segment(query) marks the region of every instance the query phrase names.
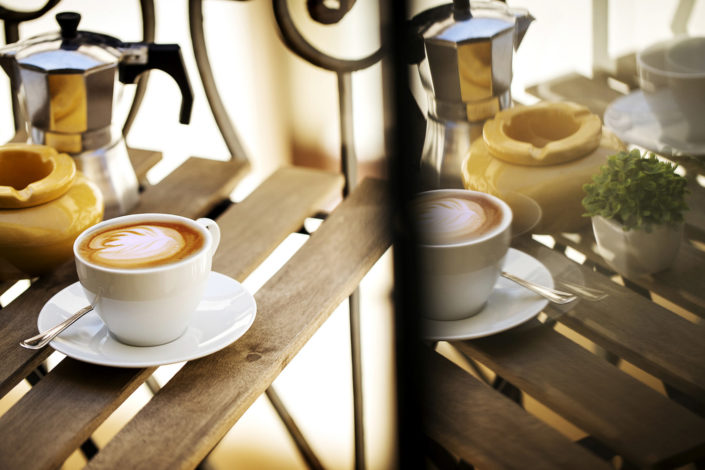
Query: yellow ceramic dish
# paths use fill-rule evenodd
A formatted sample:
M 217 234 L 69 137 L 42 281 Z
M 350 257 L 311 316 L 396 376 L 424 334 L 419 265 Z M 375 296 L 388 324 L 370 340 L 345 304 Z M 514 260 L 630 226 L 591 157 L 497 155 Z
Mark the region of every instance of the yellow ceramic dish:
M 602 124 L 600 118 L 583 106 L 568 102 L 542 102 L 532 106 L 518 106 L 501 111 L 483 126 L 483 137 L 490 152 L 493 156 L 509 163 L 533 166 L 542 166 L 564 163 L 581 158 L 593 151 L 601 144 Z
M 600 119 L 579 104 L 560 102 L 546 102 L 531 106 L 519 106 L 502 111 L 484 125 L 482 138 L 474 142 L 462 167 L 464 185 L 468 189 L 486 192 L 504 199 L 513 209 L 515 220 L 514 230 L 518 233 L 532 228 L 535 233 L 568 232 L 577 230 L 590 223 L 588 218 L 582 217 L 584 210 L 581 203 L 584 194 L 582 188 L 606 161 L 609 156 L 626 147 L 612 132 L 602 128 Z
M 54 268 L 72 257 L 72 243 L 81 231 L 101 220 L 103 216 L 103 198 L 98 187 L 77 170 L 73 161 L 68 155 L 59 153 L 50 147 L 26 144 L 8 144 L 0 147 L 0 279 L 6 280 L 37 276 Z

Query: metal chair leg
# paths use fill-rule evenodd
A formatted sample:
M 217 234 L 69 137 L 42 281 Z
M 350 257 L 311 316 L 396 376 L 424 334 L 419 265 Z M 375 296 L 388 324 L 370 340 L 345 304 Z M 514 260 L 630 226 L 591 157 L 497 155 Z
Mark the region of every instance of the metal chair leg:
M 354 416 L 355 469 L 365 469 L 365 446 L 364 433 L 362 371 L 360 322 L 360 292 L 358 287 L 349 297 L 350 327 Z M 345 178 L 344 197 L 348 196 L 357 184 L 357 160 L 354 148 L 353 117 L 352 106 L 352 78 L 350 72 L 337 72 L 338 83 L 341 147 L 341 169 Z
M 354 427 L 355 469 L 365 469 L 365 443 L 364 432 L 362 376 L 361 340 L 360 323 L 360 292 L 358 287 L 349 298 L 350 332 L 353 397 Z
M 272 386 L 265 391 L 267 397 L 285 426 L 300 453 L 309 467 L 314 470 L 322 470 L 323 467 L 285 406 Z M 152 374 L 145 383 L 153 395 L 159 392 L 162 387 Z M 198 470 L 207 470 L 213 467 L 208 463 L 208 456 L 197 466 Z M 90 453 L 90 447 L 86 448 Z
M 265 392 L 267 397 L 287 429 L 301 455 L 307 463 L 308 467 L 314 470 L 321 470 L 324 468 L 303 435 L 276 392 L 272 384 Z

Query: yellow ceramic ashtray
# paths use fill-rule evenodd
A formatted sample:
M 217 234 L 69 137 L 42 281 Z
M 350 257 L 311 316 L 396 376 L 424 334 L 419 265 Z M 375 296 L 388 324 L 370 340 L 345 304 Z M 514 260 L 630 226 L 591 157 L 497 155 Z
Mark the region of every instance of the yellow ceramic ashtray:
M 0 146 L 0 280 L 20 279 L 40 275 L 56 267 L 71 258 L 73 241 L 84 229 L 100 221 L 103 216 L 103 197 L 98 187 L 77 170 L 73 158 L 46 146 L 27 144 L 8 144 Z
M 600 118 L 585 107 L 571 102 L 542 102 L 531 106 L 518 106 L 501 111 L 483 125 L 483 138 L 473 142 L 462 168 L 464 186 L 468 189 L 486 192 L 504 199 L 513 209 L 515 221 L 514 232 L 519 233 L 532 229 L 535 233 L 568 232 L 577 230 L 589 223 L 589 218 L 582 217 L 583 184 L 589 182 L 609 156 L 626 147 L 612 132 L 603 128 Z

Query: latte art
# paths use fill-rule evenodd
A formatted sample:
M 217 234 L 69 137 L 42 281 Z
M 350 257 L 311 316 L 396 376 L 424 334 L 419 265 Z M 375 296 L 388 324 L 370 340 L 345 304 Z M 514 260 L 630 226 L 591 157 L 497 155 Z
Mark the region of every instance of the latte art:
M 197 231 L 184 225 L 169 223 L 145 222 L 107 228 L 93 235 L 86 240 L 79 249 L 81 256 L 94 263 L 110 267 L 125 268 L 136 268 L 154 266 L 174 262 L 185 258 L 197 251 L 203 244 L 203 238 Z
M 493 228 L 497 227 L 501 219 L 501 210 L 488 200 L 478 197 L 468 197 L 449 195 L 426 195 L 415 201 L 414 213 L 422 242 L 426 244 L 442 245 L 462 242 L 478 238 Z

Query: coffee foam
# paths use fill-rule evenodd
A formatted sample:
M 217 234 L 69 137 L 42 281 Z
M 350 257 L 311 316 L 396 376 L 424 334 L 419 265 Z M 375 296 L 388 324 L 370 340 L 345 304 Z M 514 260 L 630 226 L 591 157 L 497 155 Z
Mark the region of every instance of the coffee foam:
M 189 227 L 175 224 L 147 222 L 107 228 L 103 231 L 93 235 L 81 246 L 79 251 L 82 257 L 92 262 L 110 267 L 125 268 L 136 268 L 153 266 L 178 261 L 195 252 L 203 243 L 199 234 Z
M 434 194 L 421 196 L 415 203 L 415 213 L 417 225 L 422 242 L 426 244 L 441 245 L 458 243 L 478 238 L 499 225 L 502 215 L 500 208 L 493 203 L 481 197 L 473 196 L 459 196 L 448 194 Z

